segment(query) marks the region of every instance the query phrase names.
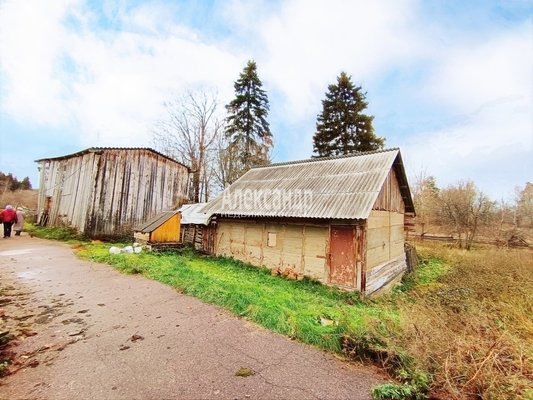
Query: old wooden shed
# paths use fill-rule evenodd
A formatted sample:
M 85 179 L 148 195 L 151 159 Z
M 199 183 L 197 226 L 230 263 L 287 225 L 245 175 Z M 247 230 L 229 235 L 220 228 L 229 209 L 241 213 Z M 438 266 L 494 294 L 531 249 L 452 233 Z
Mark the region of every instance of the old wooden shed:
M 42 225 L 71 227 L 90 237 L 131 237 L 134 227 L 150 219 L 163 210 L 178 208 L 188 198 L 189 174 L 189 167 L 149 148 L 89 148 L 79 152 L 63 156 L 36 160 L 39 165 L 40 175 L 38 206 L 39 213 L 38 220 Z
M 176 244 L 180 242 L 180 223 L 181 217 L 178 210 L 172 211 L 165 211 L 158 214 L 154 217 L 138 227 L 134 228 L 134 239 L 137 241 L 149 244 Z
M 206 205 L 202 211 L 213 216 L 212 225 L 216 226 L 213 252 L 297 276 L 308 276 L 325 283 L 370 294 L 386 289 L 399 280 L 406 268 L 404 245 L 406 225 L 415 211 L 399 148 L 332 158 L 321 158 L 277 164 L 251 169 L 215 199 Z

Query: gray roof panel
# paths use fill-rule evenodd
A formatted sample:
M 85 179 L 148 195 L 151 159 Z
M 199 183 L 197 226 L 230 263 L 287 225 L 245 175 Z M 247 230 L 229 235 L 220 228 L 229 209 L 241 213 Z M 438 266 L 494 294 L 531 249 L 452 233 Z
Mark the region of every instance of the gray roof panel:
M 390 170 L 394 165 L 397 171 L 407 209 L 413 208 L 399 149 L 391 149 L 382 151 L 363 153 L 335 158 L 315 159 L 276 164 L 251 169 L 216 198 L 207 204 L 201 211 L 207 214 L 213 214 L 239 216 L 290 217 L 303 218 L 354 219 L 367 219 Z
M 137 232 L 146 233 L 150 233 L 154 231 L 179 212 L 175 210 L 173 211 L 164 211 L 158 214 L 154 217 L 143 224 L 133 229 Z

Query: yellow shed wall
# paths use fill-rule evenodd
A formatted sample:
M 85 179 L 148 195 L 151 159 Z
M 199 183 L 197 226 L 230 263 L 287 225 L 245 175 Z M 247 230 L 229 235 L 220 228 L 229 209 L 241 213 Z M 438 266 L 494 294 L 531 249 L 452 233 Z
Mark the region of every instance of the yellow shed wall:
M 152 232 L 150 236 L 150 241 L 156 243 L 179 242 L 180 234 L 180 222 L 181 218 L 179 213 L 177 213 Z

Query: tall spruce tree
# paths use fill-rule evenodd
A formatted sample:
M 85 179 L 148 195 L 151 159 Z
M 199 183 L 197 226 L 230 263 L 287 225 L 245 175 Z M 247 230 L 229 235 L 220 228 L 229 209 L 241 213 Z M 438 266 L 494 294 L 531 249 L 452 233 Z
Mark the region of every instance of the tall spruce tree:
M 317 116 L 316 132 L 313 137 L 315 157 L 344 155 L 359 151 L 369 151 L 383 148 L 385 139 L 375 136 L 372 122 L 374 117 L 362 113 L 367 107 L 366 96 L 361 87 L 353 84 L 350 77 L 345 72 L 341 72 L 336 84 L 329 85 L 326 97 L 322 102 L 323 112 Z
M 238 151 L 232 152 L 238 155 L 242 169 L 239 176 L 253 166 L 269 164 L 269 152 L 273 145 L 272 136 L 267 119 L 269 108 L 269 101 L 266 93 L 262 88 L 262 83 L 257 74 L 257 66 L 254 60 L 249 60 L 238 80 L 234 83 L 235 97 L 226 107 L 228 113 L 225 133 L 231 147 Z

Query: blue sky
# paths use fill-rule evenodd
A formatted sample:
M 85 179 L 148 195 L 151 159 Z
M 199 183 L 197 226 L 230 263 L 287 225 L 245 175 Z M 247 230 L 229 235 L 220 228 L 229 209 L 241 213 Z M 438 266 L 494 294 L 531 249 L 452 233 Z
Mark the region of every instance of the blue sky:
M 411 183 L 419 174 L 434 175 L 440 188 L 470 178 L 494 200 L 512 200 L 515 188 L 533 179 L 533 0 L 439 1 L 392 0 L 372 1 L 344 0 L 107 1 L 83 0 L 0 0 L 0 172 L 11 172 L 20 179 L 28 175 L 35 188 L 39 185 L 35 159 L 72 153 L 92 146 L 152 146 L 152 127 L 165 116 L 164 103 L 189 90 L 216 90 L 222 118 L 225 106 L 233 97 L 233 84 L 249 59 L 254 59 L 270 101 L 269 119 L 275 141 L 274 162 L 308 158 L 312 151 L 312 136 L 327 86 L 344 70 L 365 90 L 377 135 L 385 137 L 387 147 L 400 147 Z

